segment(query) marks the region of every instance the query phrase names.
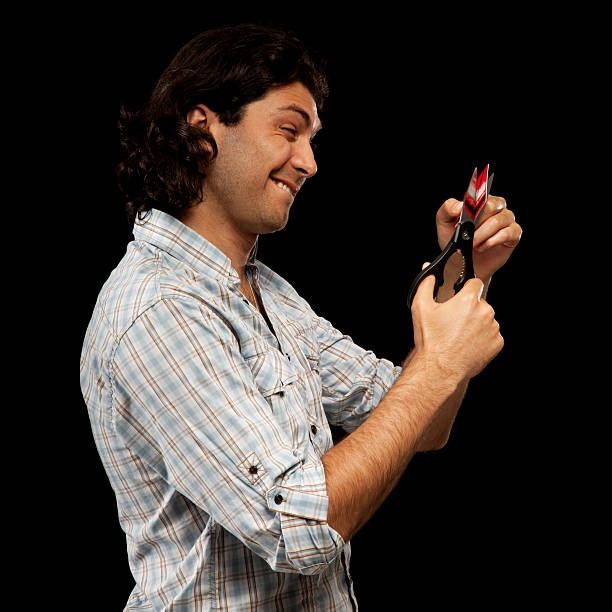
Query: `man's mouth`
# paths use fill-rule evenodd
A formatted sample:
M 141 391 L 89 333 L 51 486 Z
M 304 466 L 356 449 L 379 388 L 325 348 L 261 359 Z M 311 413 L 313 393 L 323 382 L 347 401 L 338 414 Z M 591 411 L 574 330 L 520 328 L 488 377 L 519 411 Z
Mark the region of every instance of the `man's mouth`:
M 288 193 L 292 196 L 295 197 L 295 196 L 299 190 L 299 187 L 293 183 L 289 181 L 279 179 L 271 176 L 270 178 L 274 184 Z

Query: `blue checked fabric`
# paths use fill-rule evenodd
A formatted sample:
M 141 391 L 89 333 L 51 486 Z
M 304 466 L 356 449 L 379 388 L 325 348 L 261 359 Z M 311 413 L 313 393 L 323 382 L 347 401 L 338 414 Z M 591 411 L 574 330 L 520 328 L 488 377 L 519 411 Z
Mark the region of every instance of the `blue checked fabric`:
M 136 584 L 124 610 L 198 611 L 203 610 L 351 610 L 356 607 L 349 572 L 350 546 L 326 522 L 328 500 L 321 456 L 333 445 L 329 424 L 352 431 L 368 416 L 400 373 L 400 368 L 360 348 L 316 314 L 288 283 L 252 255 L 246 273 L 260 293 L 271 327 L 239 290 L 239 278 L 228 257 L 194 231 L 163 212 L 155 210 L 134 225 L 134 241 L 101 290 L 84 341 L 81 359 L 81 386 L 99 454 L 117 498 L 119 521 L 126 535 L 129 564 Z

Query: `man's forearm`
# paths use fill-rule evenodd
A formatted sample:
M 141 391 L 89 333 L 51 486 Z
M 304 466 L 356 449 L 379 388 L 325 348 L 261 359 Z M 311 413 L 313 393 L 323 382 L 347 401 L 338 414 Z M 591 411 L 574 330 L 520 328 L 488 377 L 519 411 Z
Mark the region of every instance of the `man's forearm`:
M 453 303 L 451 308 L 441 304 L 432 309 L 433 299 L 417 295 L 413 304 L 413 321 L 418 320 L 418 345 L 424 351 L 415 351 L 405 360 L 401 374 L 369 418 L 322 457 L 328 496 L 328 522 L 347 542 L 372 515 L 392 490 L 416 452 L 442 447 L 445 443 L 466 390 L 468 379 L 478 373 L 503 346 L 491 307 L 481 299 L 490 282 L 488 278 L 485 282 L 467 281 L 463 298 Z M 424 279 L 425 292 L 433 290 L 433 280 Z M 427 328 L 423 324 L 423 314 L 427 317 Z
M 468 384 L 468 381 L 464 381 L 459 385 L 455 391 L 442 407 L 435 415 L 420 440 L 417 446 L 417 452 L 422 452 L 441 449 L 447 442 L 458 411 L 465 396 Z
M 421 445 L 421 439 L 434 419 L 435 413 L 448 403 L 457 392 L 457 384 L 452 382 L 419 356 L 413 355 L 400 376 L 368 419 L 358 428 L 326 453 L 322 459 L 325 470 L 329 502 L 328 511 L 328 523 L 347 541 L 371 516 L 389 494 L 401 476 L 409 462 Z
M 462 382 L 440 410 L 436 413 L 430 424 L 418 443 L 417 452 L 422 452 L 441 449 L 447 442 L 458 411 L 464 399 L 469 381 L 467 380 Z M 491 278 L 483 279 L 484 289 L 483 287 L 482 299 L 486 299 L 487 292 L 490 285 Z M 405 367 L 411 360 L 413 353 L 411 352 L 401 366 Z M 450 296 L 445 296 L 441 301 L 447 300 Z
M 416 451 L 421 452 L 441 449 L 447 442 L 458 411 L 465 396 L 468 384 L 468 381 L 464 381 L 457 386 L 457 388 L 435 415 L 419 440 Z M 403 369 L 408 366 L 414 354 L 413 350 L 407 357 L 402 364 Z

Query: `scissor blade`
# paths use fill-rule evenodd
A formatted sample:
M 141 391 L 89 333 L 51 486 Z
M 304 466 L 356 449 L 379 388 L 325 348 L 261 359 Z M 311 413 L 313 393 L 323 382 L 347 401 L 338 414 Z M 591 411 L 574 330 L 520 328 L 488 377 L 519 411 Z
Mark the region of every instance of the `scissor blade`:
M 488 174 L 489 166 L 488 164 L 476 180 L 473 174 L 468 191 L 472 196 L 467 198 L 464 202 L 464 210 L 467 214 L 466 219 L 470 219 L 475 225 L 478 219 L 485 207 L 488 196 Z
M 469 219 L 473 221 L 473 216 L 472 212 L 475 205 L 475 201 L 477 178 L 477 169 L 475 167 L 463 200 L 463 206 L 459 222 L 462 222 Z
M 489 163 L 487 165 L 479 177 L 477 183 L 476 210 L 474 221 L 476 225 L 479 218 L 485 208 L 488 198 L 488 181 Z

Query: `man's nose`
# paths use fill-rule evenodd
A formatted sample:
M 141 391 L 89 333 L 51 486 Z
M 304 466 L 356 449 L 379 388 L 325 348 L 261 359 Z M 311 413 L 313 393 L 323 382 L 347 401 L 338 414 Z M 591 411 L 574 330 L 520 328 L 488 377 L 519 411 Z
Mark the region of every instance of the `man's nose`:
M 317 171 L 317 166 L 311 144 L 309 141 L 304 141 L 300 146 L 296 146 L 292 162 L 297 171 L 306 178 L 312 177 Z

